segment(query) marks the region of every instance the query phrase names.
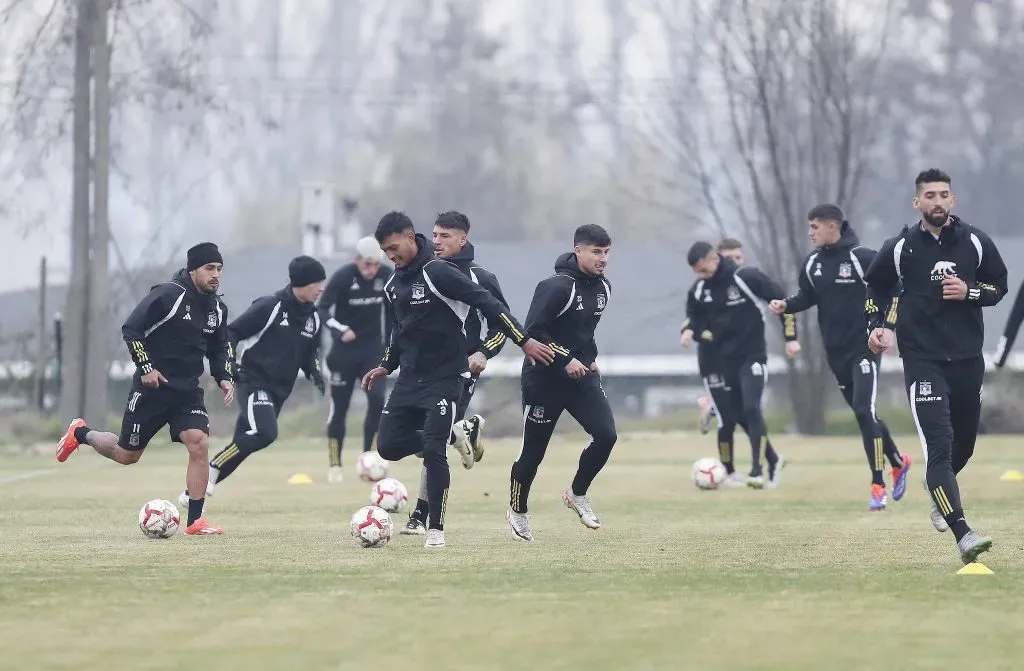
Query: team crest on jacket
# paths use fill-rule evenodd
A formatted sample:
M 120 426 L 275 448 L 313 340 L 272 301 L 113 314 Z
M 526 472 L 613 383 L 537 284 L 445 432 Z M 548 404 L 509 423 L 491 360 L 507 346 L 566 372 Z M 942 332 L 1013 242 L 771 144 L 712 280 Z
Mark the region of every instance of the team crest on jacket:
M 307 333 L 312 333 L 315 329 L 315 320 L 311 315 L 307 320 L 305 324 L 304 329 Z
M 727 291 L 727 299 L 730 301 L 736 301 L 740 299 L 740 293 L 737 287 L 733 286 L 730 286 Z
M 421 284 L 414 284 L 411 288 L 411 298 L 414 300 L 418 300 L 422 299 L 425 295 L 425 287 Z
M 597 302 L 597 308 L 602 310 L 605 306 L 606 302 L 606 297 L 604 293 L 599 293 L 596 298 Z
M 850 278 L 852 275 L 852 264 L 849 262 L 842 262 L 839 266 L 838 273 L 839 278 Z
M 374 282 L 374 291 L 378 292 L 383 290 L 384 283 L 382 279 L 377 278 Z

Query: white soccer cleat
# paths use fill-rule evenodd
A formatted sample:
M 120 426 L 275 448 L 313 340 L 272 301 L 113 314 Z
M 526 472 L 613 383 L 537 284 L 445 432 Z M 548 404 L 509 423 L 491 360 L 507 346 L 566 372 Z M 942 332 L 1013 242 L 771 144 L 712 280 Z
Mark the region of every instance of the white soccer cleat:
M 328 476 L 327 478 L 329 483 L 334 484 L 340 484 L 343 480 L 343 468 L 340 466 L 331 466 L 329 469 Z
M 949 530 L 949 527 L 932 496 L 932 495 L 928 486 L 926 478 L 922 478 L 922 482 L 931 505 L 930 515 L 933 526 L 939 532 L 945 532 Z
M 474 466 L 475 462 L 473 449 L 470 443 L 470 435 L 465 420 L 461 420 L 453 425 L 453 431 L 455 439 L 451 446 L 459 453 L 463 467 L 468 470 Z
M 183 491 L 178 498 L 178 503 L 180 508 L 187 511 L 189 503 L 189 497 L 187 491 Z
M 444 548 L 445 546 L 444 531 L 439 529 L 428 529 L 426 533 L 426 539 L 424 547 L 427 548 Z
M 529 542 L 533 541 L 534 537 L 531 530 L 528 514 L 515 512 L 510 506 L 506 514 L 506 518 L 508 522 L 514 539 Z
M 593 511 L 586 495 L 576 496 L 569 487 L 563 493 L 563 501 L 567 507 L 578 514 L 582 524 L 591 529 L 595 530 L 600 528 L 601 524 L 599 519 Z
M 700 413 L 699 430 L 702 435 L 709 432 L 712 420 L 716 417 L 715 409 L 710 397 L 703 396 L 698 399 L 698 404 Z
M 480 414 L 475 414 L 466 421 L 466 427 L 475 462 L 479 462 L 482 458 L 484 454 L 484 447 L 482 438 L 482 434 L 486 421 Z
M 769 479 L 765 484 L 765 488 L 772 489 L 776 489 L 780 486 L 782 478 L 782 472 L 787 463 L 786 458 L 782 455 L 780 453 L 774 467 L 769 464 L 768 468 L 769 474 Z
M 734 471 L 733 473 L 727 475 L 727 477 L 722 481 L 721 487 L 726 488 L 746 488 L 746 478 L 739 473 Z

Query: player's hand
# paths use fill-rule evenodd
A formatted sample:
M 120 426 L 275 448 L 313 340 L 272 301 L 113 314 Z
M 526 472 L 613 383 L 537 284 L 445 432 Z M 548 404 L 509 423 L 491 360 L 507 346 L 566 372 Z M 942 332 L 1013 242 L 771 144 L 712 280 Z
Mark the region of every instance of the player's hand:
M 943 296 L 944 300 L 963 300 L 967 298 L 968 288 L 966 282 L 955 276 L 948 275 L 943 278 L 942 283 Z
M 218 383 L 224 395 L 224 402 L 226 406 L 230 406 L 232 404 L 234 397 L 234 385 L 229 380 L 223 380 Z
M 780 300 L 776 299 L 769 302 L 768 307 L 771 312 L 776 315 L 780 315 L 785 313 L 787 308 L 787 302 L 784 300 Z
M 361 387 L 365 390 L 369 390 L 377 380 L 388 375 L 389 371 L 383 367 L 377 367 L 368 371 L 362 379 Z
M 357 336 L 353 330 L 349 328 L 342 333 L 340 338 L 342 343 L 349 343 L 355 340 Z
M 592 363 L 590 367 L 590 371 L 595 373 L 600 374 L 600 370 L 596 362 L 596 361 Z
M 691 329 L 685 329 L 681 334 L 680 343 L 683 348 L 690 348 L 693 343 L 693 338 L 694 334 Z
M 892 330 L 885 328 L 876 328 L 870 333 L 868 341 L 868 345 L 872 352 L 876 354 L 881 354 L 892 348 L 893 334 Z
M 468 359 L 469 372 L 474 375 L 477 375 L 484 371 L 487 365 L 487 358 L 482 352 L 474 352 Z
M 554 353 L 549 347 L 532 338 L 530 338 L 521 345 L 522 350 L 528 359 L 535 363 L 540 363 L 547 365 L 554 361 Z
M 800 343 L 797 341 L 789 341 L 785 343 L 785 353 L 787 357 L 792 360 L 800 353 L 802 348 Z
M 166 383 L 167 379 L 155 368 L 148 373 L 141 376 L 141 381 L 144 386 L 151 388 L 159 387 L 161 383 Z
M 578 360 L 574 358 L 565 366 L 565 370 L 568 376 L 573 379 L 578 380 L 585 376 L 589 370 Z

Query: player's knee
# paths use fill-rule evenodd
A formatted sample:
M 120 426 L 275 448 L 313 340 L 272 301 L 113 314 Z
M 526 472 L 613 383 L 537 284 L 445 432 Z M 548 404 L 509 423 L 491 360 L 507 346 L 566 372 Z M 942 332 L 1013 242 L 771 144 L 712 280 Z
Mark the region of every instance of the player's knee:
M 761 406 L 759 402 L 756 403 L 744 404 L 743 409 L 744 415 L 748 423 L 759 422 L 763 423 L 763 416 Z
M 123 465 L 132 465 L 138 463 L 141 458 L 143 451 L 141 450 L 132 451 L 122 450 L 116 461 Z
M 614 425 L 609 425 L 596 429 L 592 436 L 594 443 L 610 450 L 615 444 L 617 440 L 617 433 Z
M 870 408 L 854 408 L 854 415 L 859 426 L 863 428 L 869 428 L 873 427 L 875 420 L 874 414 Z
M 191 454 L 196 454 L 207 455 L 209 447 L 209 437 L 204 431 L 197 429 L 190 429 L 182 432 L 180 437 L 187 450 Z

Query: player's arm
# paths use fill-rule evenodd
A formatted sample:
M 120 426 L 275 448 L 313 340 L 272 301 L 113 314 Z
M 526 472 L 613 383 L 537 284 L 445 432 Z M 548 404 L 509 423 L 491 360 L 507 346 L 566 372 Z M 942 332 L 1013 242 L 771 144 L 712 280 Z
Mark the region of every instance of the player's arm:
M 346 322 L 349 295 L 352 277 L 343 269 L 335 272 L 332 276 L 320 297 L 318 303 L 318 309 L 322 323 L 338 334 L 344 333 L 349 327 Z
M 508 310 L 506 306 L 485 289 L 473 282 L 453 265 L 443 261 L 433 261 L 425 265 L 422 272 L 425 280 L 432 290 L 442 296 L 468 305 L 481 311 L 490 323 L 494 323 L 517 345 L 521 345 L 528 340 L 525 329 Z
M 382 301 L 383 319 L 383 327 L 382 342 L 386 344 L 391 341 L 391 335 L 396 325 L 396 319 L 394 310 L 389 307 L 386 291 L 384 292 L 384 300 Z M 390 275 L 384 282 L 386 286 L 390 279 Z
M 1009 352 L 1012 348 L 1019 331 L 1022 321 L 1024 321 L 1024 283 L 1023 281 L 1015 299 L 1007 322 L 994 355 L 995 365 L 1000 368 L 1004 366 Z
M 217 307 L 220 313 L 219 324 L 213 333 L 208 336 L 207 358 L 210 364 L 210 373 L 218 383 L 225 381 L 232 382 L 233 378 L 232 362 L 233 358 L 233 348 L 229 333 L 228 320 L 228 307 L 217 298 Z
M 981 259 L 975 275 L 976 282 L 968 285 L 966 301 L 983 306 L 993 306 L 999 303 L 1008 291 L 1008 272 L 1004 262 L 996 246 L 988 235 L 980 232 L 976 232 L 981 244 Z
M 752 266 L 744 266 L 736 270 L 736 276 L 748 286 L 755 296 L 767 302 L 774 300 L 785 300 L 785 294 L 780 286 L 759 269 Z M 795 314 L 788 312 L 779 315 L 782 325 L 784 338 L 786 342 L 798 340 L 798 332 Z
M 898 296 L 899 278 L 894 259 L 894 248 L 898 238 L 892 238 L 885 242 L 866 270 L 864 280 L 866 284 L 865 311 L 869 331 L 879 328 L 892 329 L 895 325 L 898 309 Z
M 320 347 L 322 338 L 320 314 L 314 314 L 315 325 L 315 329 L 313 334 L 308 343 L 308 354 L 304 364 L 300 367 L 306 378 L 312 381 L 322 395 L 324 392 L 324 384 L 321 367 L 321 358 Z
M 176 309 L 184 295 L 184 289 L 171 283 L 155 286 L 132 311 L 122 326 L 122 335 L 128 347 L 130 355 L 140 374 L 144 376 L 153 370 L 152 358 L 145 345 L 146 333 Z
M 565 367 L 573 358 L 569 350 L 556 342 L 550 333 L 551 325 L 564 310 L 571 297 L 572 281 L 567 277 L 556 275 L 538 283 L 526 317 L 525 328 L 530 337 L 548 345 L 555 355 L 554 365 Z
M 392 326 L 389 333 L 381 358 L 380 366 L 388 371 L 389 374 L 399 367 L 401 352 L 398 346 L 399 336 L 401 332 L 401 324 L 395 313 L 395 309 L 389 298 L 387 293 L 385 293 L 385 309 L 387 313 L 390 313 Z
M 506 341 L 506 335 L 495 322 L 487 320 L 488 329 L 483 341 L 477 350 L 489 360 L 500 352 Z M 508 303 L 504 297 L 496 277 L 489 274 L 480 274 L 480 285 L 488 291 L 508 310 Z
M 267 326 L 277 302 L 276 298 L 272 296 L 265 296 L 255 300 L 246 310 L 228 325 L 228 338 L 234 348 L 239 342 L 256 335 Z
M 798 273 L 797 291 L 790 296 L 784 299 L 786 303 L 786 312 L 793 314 L 799 313 L 807 310 L 818 303 L 818 298 L 815 290 L 807 274 L 806 268 L 802 267 Z

